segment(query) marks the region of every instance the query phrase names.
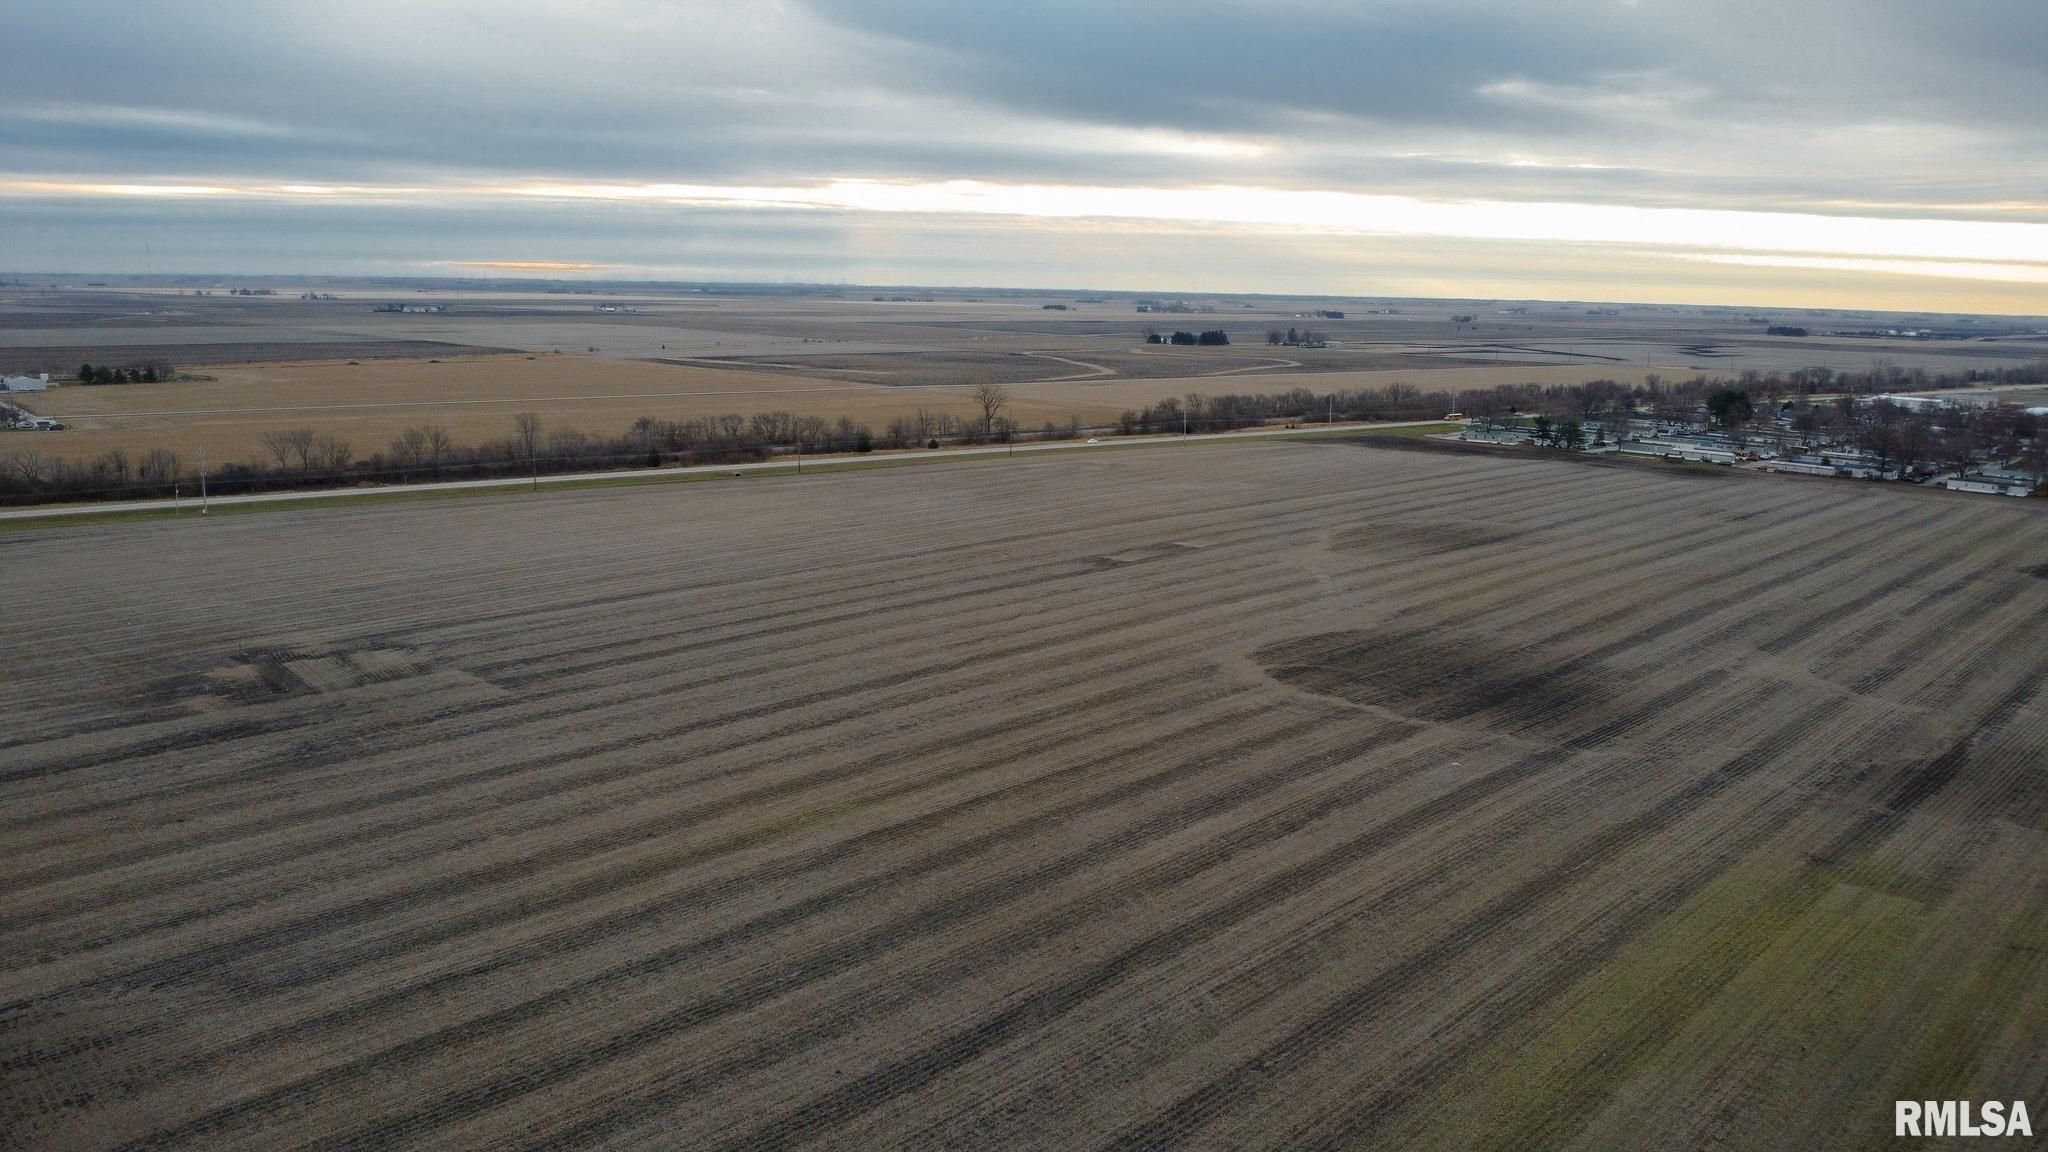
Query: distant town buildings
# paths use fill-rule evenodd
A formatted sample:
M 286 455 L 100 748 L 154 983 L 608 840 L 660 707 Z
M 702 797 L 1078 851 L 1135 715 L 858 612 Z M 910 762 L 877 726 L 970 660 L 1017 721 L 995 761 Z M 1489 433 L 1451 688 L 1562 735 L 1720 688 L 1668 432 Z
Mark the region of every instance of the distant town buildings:
M 1466 441 L 1651 457 L 1771 472 L 1917 483 L 1958 492 L 2027 497 L 2048 482 L 2043 452 L 2048 430 L 2030 421 L 2001 425 L 2022 410 L 2000 407 L 1993 396 L 1965 394 L 1935 396 L 1886 394 L 1828 406 L 1840 418 L 1816 421 L 1812 411 L 1786 403 L 1731 421 L 1701 403 L 1685 411 L 1633 409 L 1624 418 L 1612 406 L 1597 416 L 1550 415 L 1539 412 L 1483 415 L 1469 421 L 1455 437 Z M 2046 408 L 2026 411 L 2028 417 L 2048 416 Z

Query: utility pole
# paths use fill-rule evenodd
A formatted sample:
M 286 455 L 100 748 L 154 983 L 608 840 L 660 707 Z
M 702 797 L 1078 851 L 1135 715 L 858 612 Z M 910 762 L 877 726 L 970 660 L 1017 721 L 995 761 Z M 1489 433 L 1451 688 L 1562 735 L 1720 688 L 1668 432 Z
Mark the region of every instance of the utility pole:
M 202 497 L 201 516 L 208 515 L 207 472 L 205 453 L 203 447 L 198 452 L 198 463 Z
M 802 460 L 802 442 L 800 434 L 796 440 L 796 474 L 801 476 Z

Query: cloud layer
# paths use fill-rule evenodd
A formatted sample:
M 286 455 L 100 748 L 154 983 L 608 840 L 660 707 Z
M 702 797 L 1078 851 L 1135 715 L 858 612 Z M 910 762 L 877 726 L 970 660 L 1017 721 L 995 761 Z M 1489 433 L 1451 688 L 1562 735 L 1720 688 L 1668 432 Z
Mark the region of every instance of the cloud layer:
M 317 222 L 325 233 L 379 202 L 497 221 L 539 212 L 551 237 L 587 229 L 594 247 L 623 228 L 779 235 L 786 276 L 876 254 L 803 247 L 861 233 L 875 209 L 930 214 L 933 228 L 994 229 L 992 203 L 1118 204 L 1123 237 L 1200 218 L 1273 229 L 1268 259 L 1242 269 L 1266 286 L 1293 259 L 1305 281 L 1355 276 L 1350 292 L 1399 292 L 1410 281 L 1358 268 L 1363 241 L 1310 253 L 1278 232 L 1334 222 L 1290 217 L 1321 196 L 1477 219 L 1469 201 L 1550 207 L 1492 214 L 1530 227 L 1377 229 L 1381 235 L 1683 248 L 1703 235 L 1681 213 L 1760 213 L 1748 240 L 1738 217 L 1725 230 L 1748 260 L 1719 265 L 1764 290 L 1825 271 L 1833 283 L 1912 276 L 1936 298 L 1964 279 L 2038 284 L 2048 220 L 2048 73 L 2034 57 L 2048 37 L 2048 8 L 2027 0 L 1966 0 L 1939 6 L 1884 0 L 1469 0 L 1241 3 L 1200 0 L 968 5 L 932 0 L 825 0 L 737 5 L 582 2 L 85 3 L 10 6 L 0 17 L 11 54 L 11 98 L 0 106 L 0 233 L 21 266 L 123 270 L 90 202 L 128 196 L 130 218 Z M 524 251 L 519 232 L 493 231 L 452 260 L 615 264 L 601 252 Z M 1053 282 L 1161 284 L 1142 263 L 1119 274 L 1079 261 Z M 1850 218 L 1794 231 L 1842 241 L 1783 245 L 1769 239 L 1784 216 Z M 1665 296 L 1702 275 L 1703 263 L 1671 252 Z M 1755 260 L 1756 250 L 1866 260 L 1846 267 Z M 1049 270 L 991 263 L 962 282 L 1003 283 Z M 1572 294 L 1590 298 L 1641 285 L 1627 276 L 1603 293 L 1598 260 Z M 836 203 L 829 190 L 867 185 L 896 190 L 872 203 Z M 983 188 L 978 206 L 912 189 Z M 1945 274 L 1868 260 L 1901 256 L 1947 264 Z M 60 236 L 27 233 L 29 218 L 73 221 Z M 404 261 L 401 246 L 360 251 L 355 262 Z M 658 267 L 681 278 L 715 270 L 687 260 Z M 926 265 L 909 250 L 886 262 L 909 272 Z M 1258 208 L 1213 213 L 1225 193 Z M 745 190 L 774 189 L 765 213 Z M 165 213 L 172 196 L 202 205 Z

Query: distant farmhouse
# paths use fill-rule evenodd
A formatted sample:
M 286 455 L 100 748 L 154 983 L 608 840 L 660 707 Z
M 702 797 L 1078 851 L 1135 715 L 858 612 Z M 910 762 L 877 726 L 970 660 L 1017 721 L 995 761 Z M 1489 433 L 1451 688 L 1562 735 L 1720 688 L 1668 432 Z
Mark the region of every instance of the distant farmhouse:
M 413 313 L 417 314 L 436 313 L 444 313 L 448 310 L 446 305 L 436 304 L 431 305 L 419 304 L 386 303 L 377 305 L 372 311 L 383 313 Z
M 0 380 L 0 391 L 11 392 L 36 392 L 48 390 L 49 384 L 49 373 L 42 373 L 36 376 L 21 375 L 17 376 L 8 376 Z

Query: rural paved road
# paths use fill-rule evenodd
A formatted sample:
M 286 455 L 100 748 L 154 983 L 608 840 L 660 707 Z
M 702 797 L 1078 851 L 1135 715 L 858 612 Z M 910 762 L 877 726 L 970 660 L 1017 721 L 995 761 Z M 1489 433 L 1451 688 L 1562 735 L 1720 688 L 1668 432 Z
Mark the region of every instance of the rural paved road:
M 216 506 L 355 498 L 397 492 L 419 492 L 528 487 L 702 474 L 789 471 L 797 463 L 789 458 L 759 463 L 710 465 L 568 473 L 530 477 L 513 477 L 269 493 L 214 497 L 207 503 Z M 866 458 L 924 461 L 947 458 L 1011 455 L 1030 452 L 1077 451 L 1110 446 L 1157 446 L 1299 435 L 1304 429 L 1271 428 L 1216 433 L 1109 440 L 1094 445 L 1077 441 L 931 450 L 904 457 L 886 456 Z M 0 511 L 0 521 L 158 510 L 197 504 L 196 496 L 176 500 L 161 499 L 32 507 Z M 1336 425 L 1336 430 L 1404 428 L 1443 423 L 1439 420 Z M 842 455 L 818 458 L 822 465 L 846 464 L 863 458 Z M 1305 429 L 1310 431 L 1329 426 L 1312 424 Z

